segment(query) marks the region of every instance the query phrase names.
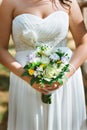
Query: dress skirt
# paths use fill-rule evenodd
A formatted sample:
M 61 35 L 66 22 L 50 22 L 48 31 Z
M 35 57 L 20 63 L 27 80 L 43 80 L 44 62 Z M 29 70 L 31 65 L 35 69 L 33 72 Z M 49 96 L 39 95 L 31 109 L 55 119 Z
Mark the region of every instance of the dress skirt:
M 86 119 L 86 112 L 85 103 L 84 90 L 81 71 L 80 67 L 68 80 L 63 86 L 54 92 L 53 91 L 52 98 L 52 104 L 44 104 L 41 99 L 41 93 L 37 91 L 31 86 L 13 73 L 10 74 L 10 80 L 9 99 L 9 111 L 8 126 L 8 130 L 85 130 L 85 125 L 84 123 Z M 49 46 L 53 51 L 53 49 L 57 49 L 57 47 L 62 47 L 65 52 L 69 52 L 69 57 L 71 54 L 71 52 L 67 46 L 66 41 L 67 36 L 69 28 L 69 16 L 66 12 L 58 10 L 50 15 L 46 18 L 42 19 L 38 17 L 27 13 L 19 15 L 13 20 L 12 27 L 12 35 L 16 50 L 16 59 L 20 64 L 24 66 L 26 64 L 27 60 L 27 54 L 31 53 L 32 51 L 31 46 L 39 45 L 44 45 L 42 44 Z
M 32 88 L 29 84 L 24 81 L 12 73 L 11 73 L 10 77 L 10 81 L 9 100 L 9 113 L 8 126 L 8 130 L 84 130 L 80 128 L 82 128 L 86 126 L 82 126 L 86 118 L 86 114 L 85 101 L 83 84 L 81 72 L 80 67 L 74 74 L 66 83 L 66 84 L 57 90 L 52 94 L 52 103 L 50 104 L 44 104 L 41 99 L 41 93 Z

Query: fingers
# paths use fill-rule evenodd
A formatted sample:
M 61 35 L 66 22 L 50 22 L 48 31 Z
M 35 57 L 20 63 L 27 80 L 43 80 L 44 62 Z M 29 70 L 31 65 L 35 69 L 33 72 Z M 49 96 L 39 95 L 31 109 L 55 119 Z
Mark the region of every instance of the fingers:
M 34 85 L 36 86 L 33 86 L 33 88 L 40 92 L 45 94 L 49 94 L 49 90 L 46 89 L 46 87 L 40 88 L 42 87 L 38 85 Z
M 32 87 L 35 89 L 40 92 L 45 94 L 49 94 L 50 92 L 55 90 L 59 88 L 60 86 L 61 85 L 57 82 L 55 82 L 51 85 L 46 85 L 46 86 L 42 88 L 39 84 L 36 84 Z
M 48 94 L 49 92 L 50 91 L 45 88 L 38 88 L 38 89 L 41 93 Z
M 60 86 L 61 85 L 57 82 L 55 82 L 50 86 L 46 86 L 47 90 L 49 91 L 53 91 L 59 88 Z

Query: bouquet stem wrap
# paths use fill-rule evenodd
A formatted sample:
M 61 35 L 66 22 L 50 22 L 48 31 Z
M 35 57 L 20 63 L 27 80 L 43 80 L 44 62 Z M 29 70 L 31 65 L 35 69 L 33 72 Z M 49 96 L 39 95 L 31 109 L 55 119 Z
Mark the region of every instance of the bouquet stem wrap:
M 41 99 L 43 103 L 50 104 L 52 103 L 52 94 L 43 94 L 42 92 L 41 97 Z

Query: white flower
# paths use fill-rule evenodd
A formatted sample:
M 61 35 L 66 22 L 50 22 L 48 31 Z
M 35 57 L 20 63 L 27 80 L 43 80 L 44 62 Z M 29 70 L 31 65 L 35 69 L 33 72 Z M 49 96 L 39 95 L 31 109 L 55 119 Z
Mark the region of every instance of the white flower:
M 50 48 L 46 48 L 48 49 L 44 50 L 44 52 L 48 57 L 50 55 L 52 50 Z
M 34 62 L 35 63 L 40 61 L 40 58 L 39 57 L 35 57 L 34 60 L 33 58 L 31 62 Z
M 40 57 L 36 57 L 36 54 L 34 52 L 30 54 L 26 57 L 28 57 L 28 61 L 29 63 L 33 63 L 34 62 L 35 63 L 39 61 L 40 61 Z
M 28 58 L 28 62 L 32 62 L 36 55 L 34 54 L 36 53 L 32 53 L 27 56 Z
M 45 64 L 49 64 L 50 60 L 48 57 L 44 56 L 41 57 L 41 62 Z
M 38 72 L 36 71 L 34 71 L 34 76 L 37 77 L 38 76 Z
M 33 43 L 36 43 L 37 41 L 37 36 L 35 32 L 33 31 L 26 31 L 22 33 L 24 34 L 23 35 Z
M 29 30 L 31 31 L 23 31 L 21 35 L 20 34 L 20 39 L 24 42 L 28 44 L 33 47 L 35 47 L 38 39 L 37 34 L 33 31 Z
M 65 56 L 64 55 L 61 59 L 61 60 L 64 64 L 68 64 L 69 60 L 68 62 L 69 59 Z
M 61 70 L 57 68 L 56 64 L 55 66 L 48 66 L 45 71 L 44 76 L 46 80 L 46 77 L 49 81 L 51 78 L 55 78 L 55 77 L 59 75 L 57 74 L 59 74 Z
M 37 76 L 41 76 L 39 75 L 43 74 L 43 68 L 41 67 L 37 67 L 36 71 L 34 73 L 35 78 Z
M 50 59 L 52 59 L 54 61 L 59 60 L 61 58 L 55 53 L 54 53 L 50 55 Z
M 37 69 L 35 70 L 39 71 L 43 71 L 43 68 L 41 67 L 37 67 Z
M 37 53 L 40 52 L 41 48 L 40 50 L 40 47 L 37 47 L 35 52 Z
M 64 68 L 66 64 L 64 63 L 62 63 L 59 68 L 62 69 Z

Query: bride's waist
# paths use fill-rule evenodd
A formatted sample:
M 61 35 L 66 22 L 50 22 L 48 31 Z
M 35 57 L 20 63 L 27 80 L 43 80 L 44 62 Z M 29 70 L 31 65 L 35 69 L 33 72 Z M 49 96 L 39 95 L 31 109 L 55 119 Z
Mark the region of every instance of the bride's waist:
M 27 63 L 28 59 L 28 55 L 32 53 L 30 52 L 34 52 L 34 49 L 29 49 L 27 50 L 21 51 L 17 51 L 15 55 L 15 57 L 16 61 L 17 61 L 23 66 Z

